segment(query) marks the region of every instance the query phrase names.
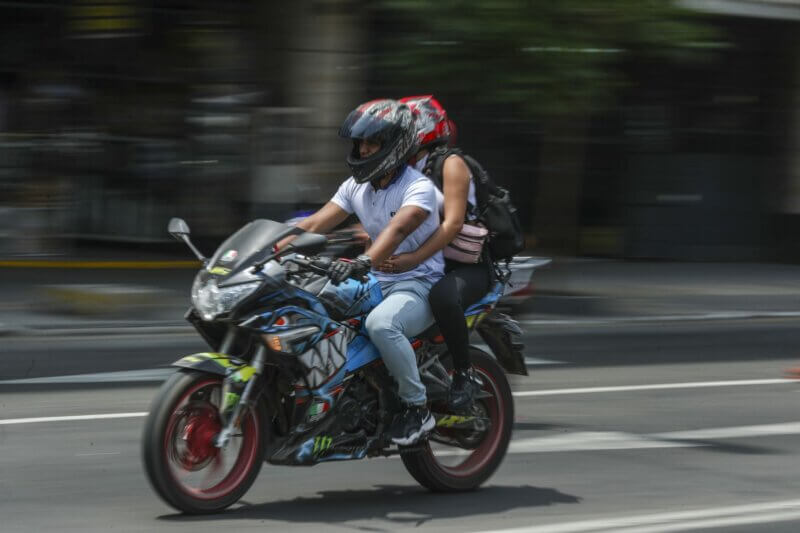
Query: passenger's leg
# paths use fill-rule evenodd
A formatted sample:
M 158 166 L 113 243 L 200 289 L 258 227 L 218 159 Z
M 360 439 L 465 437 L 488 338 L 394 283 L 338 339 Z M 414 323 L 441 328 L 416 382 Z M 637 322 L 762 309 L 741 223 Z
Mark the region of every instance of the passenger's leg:
M 429 300 L 433 314 L 453 359 L 455 370 L 465 370 L 469 368 L 469 333 L 464 316 L 464 310 L 476 302 L 488 292 L 490 284 L 490 274 L 489 267 L 483 264 L 468 265 L 464 264 L 451 271 L 432 288 L 429 295 Z
M 488 292 L 491 279 L 489 266 L 481 264 L 474 265 L 462 265 L 451 271 L 432 288 L 429 297 L 432 310 L 452 357 L 455 371 L 448 401 L 450 408 L 458 411 L 469 408 L 479 387 L 470 372 L 469 347 L 469 333 L 464 316 L 464 310 L 477 301 Z

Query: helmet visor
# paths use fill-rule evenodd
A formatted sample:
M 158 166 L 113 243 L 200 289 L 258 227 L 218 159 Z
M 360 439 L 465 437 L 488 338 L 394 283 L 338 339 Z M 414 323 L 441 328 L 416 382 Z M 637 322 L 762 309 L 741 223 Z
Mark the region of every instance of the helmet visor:
M 365 112 L 359 109 L 352 111 L 345 120 L 339 130 L 339 136 L 352 139 L 375 139 L 381 141 L 385 139 L 396 127 L 395 123 L 384 118 L 388 115 L 392 117 L 391 108 L 386 107 L 386 113 L 381 110 L 374 112 Z

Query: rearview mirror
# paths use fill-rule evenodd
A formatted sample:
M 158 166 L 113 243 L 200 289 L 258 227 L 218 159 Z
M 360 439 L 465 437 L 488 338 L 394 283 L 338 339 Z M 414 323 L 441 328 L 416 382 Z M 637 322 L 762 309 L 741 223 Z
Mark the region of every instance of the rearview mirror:
M 184 220 L 180 218 L 174 217 L 169 221 L 168 228 L 168 233 L 178 240 L 184 240 L 184 236 L 188 236 L 190 233 L 190 229 L 188 225 Z

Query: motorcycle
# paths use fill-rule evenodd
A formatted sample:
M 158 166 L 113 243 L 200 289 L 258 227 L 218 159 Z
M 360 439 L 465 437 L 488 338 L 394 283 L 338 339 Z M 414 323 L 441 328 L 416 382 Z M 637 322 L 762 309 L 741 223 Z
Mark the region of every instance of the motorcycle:
M 436 426 L 426 439 L 410 446 L 396 447 L 385 432 L 400 406 L 395 384 L 364 328 L 366 316 L 382 299 L 380 285 L 372 273 L 334 285 L 326 275 L 333 258 L 319 254 L 326 248 L 326 237 L 267 219 L 254 220 L 233 234 L 207 260 L 191 242 L 188 224 L 174 217 L 167 231 L 187 244 L 203 264 L 192 285 L 192 306 L 186 316 L 213 351 L 185 356 L 172 364 L 179 369 L 163 384 L 152 403 L 144 426 L 142 453 L 147 477 L 159 497 L 177 510 L 192 514 L 219 512 L 238 501 L 252 485 L 264 462 L 277 465 L 308 466 L 324 462 L 398 455 L 412 478 L 432 491 L 451 492 L 475 489 L 491 476 L 504 458 L 512 433 L 514 402 L 505 371 L 527 374 L 515 321 L 493 310 L 503 294 L 510 272 L 498 265 L 498 278 L 487 295 L 464 312 L 468 328 L 488 331 L 497 358 L 473 346 L 470 355 L 480 389 L 470 410 L 452 413 L 447 406 L 453 362 L 435 325 L 411 340 Z M 296 236 L 290 244 L 276 251 L 275 244 L 290 235 Z

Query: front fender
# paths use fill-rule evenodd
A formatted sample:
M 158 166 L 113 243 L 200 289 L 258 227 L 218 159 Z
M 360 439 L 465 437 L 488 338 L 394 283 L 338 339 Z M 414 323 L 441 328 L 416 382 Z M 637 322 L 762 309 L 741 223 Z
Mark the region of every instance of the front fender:
M 245 383 L 251 379 L 255 374 L 255 368 L 240 360 L 221 353 L 209 352 L 204 352 L 185 356 L 173 363 L 172 366 L 191 369 L 203 372 L 230 377 L 234 382 Z

